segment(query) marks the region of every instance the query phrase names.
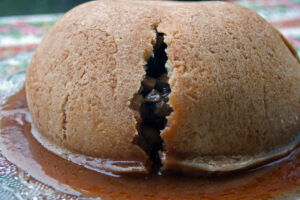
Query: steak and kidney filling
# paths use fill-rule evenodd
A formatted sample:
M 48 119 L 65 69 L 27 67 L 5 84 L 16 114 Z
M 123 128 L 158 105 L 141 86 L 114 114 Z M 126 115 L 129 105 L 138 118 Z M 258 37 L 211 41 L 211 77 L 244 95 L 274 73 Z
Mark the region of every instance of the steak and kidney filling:
M 158 152 L 162 148 L 162 140 L 160 137 L 160 130 L 164 129 L 167 123 L 166 117 L 172 112 L 172 109 L 168 103 L 168 96 L 171 91 L 168 81 L 167 71 L 165 65 L 168 59 L 165 50 L 167 46 L 163 41 L 163 34 L 157 33 L 156 43 L 153 48 L 154 48 L 154 54 L 148 61 L 146 67 L 146 75 L 143 80 L 138 94 L 133 99 L 135 107 L 134 109 L 139 111 L 140 117 L 138 128 L 139 135 L 136 141 L 149 155 L 152 161 L 159 161 Z

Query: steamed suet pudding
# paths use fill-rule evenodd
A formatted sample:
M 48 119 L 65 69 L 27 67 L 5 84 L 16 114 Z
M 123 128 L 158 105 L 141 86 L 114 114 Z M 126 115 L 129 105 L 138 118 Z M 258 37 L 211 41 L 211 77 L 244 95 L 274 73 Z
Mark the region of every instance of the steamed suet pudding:
M 72 154 L 98 159 L 99 162 L 89 162 L 93 167 L 110 171 L 126 173 L 130 172 L 149 173 L 153 165 L 161 162 L 161 169 L 190 172 L 207 171 L 230 171 L 257 165 L 287 153 L 299 143 L 300 115 L 300 63 L 297 53 L 285 38 L 271 25 L 253 11 L 231 3 L 217 2 L 176 2 L 103 0 L 83 4 L 66 13 L 51 29 L 38 47 L 30 63 L 26 76 L 26 95 L 35 130 L 34 136 L 48 149 L 61 156 L 72 160 Z

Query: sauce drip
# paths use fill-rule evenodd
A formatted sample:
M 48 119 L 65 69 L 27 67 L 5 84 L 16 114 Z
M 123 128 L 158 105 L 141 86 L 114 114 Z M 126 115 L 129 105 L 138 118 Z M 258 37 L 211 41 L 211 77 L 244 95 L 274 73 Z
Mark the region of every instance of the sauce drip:
M 34 139 L 31 133 L 31 124 L 25 120 L 28 111 L 25 94 L 24 89 L 9 99 L 1 112 L 2 117 L 1 124 L 2 153 L 11 161 L 39 180 L 57 189 L 70 193 L 77 191 L 84 196 L 94 197 L 99 196 L 105 199 L 205 199 L 209 200 L 218 199 L 259 199 L 272 197 L 290 192 L 300 187 L 300 148 L 298 148 L 286 157 L 275 163 L 253 170 L 217 176 L 213 177 L 203 176 L 198 177 L 177 175 L 168 175 L 126 176 L 114 177 L 102 174 L 85 168 L 63 159 L 48 151 Z

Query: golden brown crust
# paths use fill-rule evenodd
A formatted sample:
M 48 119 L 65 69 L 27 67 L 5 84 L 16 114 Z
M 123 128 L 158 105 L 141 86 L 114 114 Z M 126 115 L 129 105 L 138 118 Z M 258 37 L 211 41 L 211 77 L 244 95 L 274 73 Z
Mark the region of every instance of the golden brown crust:
M 34 54 L 27 72 L 26 89 L 28 102 L 34 123 L 38 131 L 45 135 L 51 140 L 77 152 L 93 156 L 105 158 L 135 160 L 146 162 L 147 156 L 141 148 L 133 143 L 133 138 L 137 135 L 135 118 L 132 111 L 128 106 L 132 97 L 138 90 L 142 79 L 145 73 L 144 66 L 152 51 L 152 45 L 155 39 L 155 35 L 151 30 L 155 20 L 152 16 L 151 11 L 135 9 L 135 13 L 130 12 L 136 5 L 116 4 L 105 1 L 83 4 L 69 12 L 58 21 L 47 35 Z
M 35 126 L 39 132 L 54 142 L 80 153 L 103 158 L 137 160 L 146 163 L 148 157 L 142 149 L 132 142 L 137 134 L 136 123 L 133 112 L 129 107 L 131 100 L 140 87 L 141 81 L 145 73 L 144 66 L 152 51 L 152 46 L 155 42 L 154 28 L 165 35 L 165 41 L 168 46 L 167 50 L 171 90 L 170 103 L 174 111 L 169 117 L 167 127 L 162 133 L 166 151 L 183 156 L 200 157 L 204 155 L 252 155 L 278 147 L 289 142 L 296 136 L 295 131 L 300 129 L 300 68 L 299 63 L 277 31 L 264 20 L 252 11 L 233 4 L 219 2 L 197 3 L 155 2 L 141 1 L 109 1 L 103 0 L 84 4 L 69 12 L 57 22 L 41 43 L 33 57 L 27 72 L 26 89 L 29 107 Z
M 158 29 L 166 34 L 165 41 L 168 46 L 168 54 L 169 62 L 173 69 L 170 81 L 171 90 L 170 103 L 174 111 L 168 119 L 169 125 L 164 131 L 162 136 L 164 140 L 166 150 L 171 153 L 190 157 L 228 155 L 253 155 L 272 150 L 293 141 L 300 127 L 300 66 L 298 61 L 275 29 L 255 13 L 249 10 L 233 4 L 217 2 L 203 3 L 188 9 L 177 10 L 176 14 L 161 23 Z

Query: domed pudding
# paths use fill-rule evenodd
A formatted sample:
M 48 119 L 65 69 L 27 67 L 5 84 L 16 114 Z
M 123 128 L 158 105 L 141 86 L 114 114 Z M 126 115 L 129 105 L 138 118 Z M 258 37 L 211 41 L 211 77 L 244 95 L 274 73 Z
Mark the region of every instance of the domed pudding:
M 299 143 L 300 117 L 300 63 L 296 51 L 279 32 L 254 12 L 234 4 L 221 2 L 182 3 L 178 2 L 124 1 L 103 1 L 88 2 L 73 9 L 63 16 L 46 35 L 33 56 L 26 75 L 26 93 L 29 108 L 35 129 L 34 135 L 46 148 L 63 157 L 90 168 L 118 172 L 131 172 L 148 173 L 153 163 L 161 161 L 163 170 L 177 170 L 190 172 L 205 171 L 229 171 L 257 165 L 285 154 L 290 151 Z

